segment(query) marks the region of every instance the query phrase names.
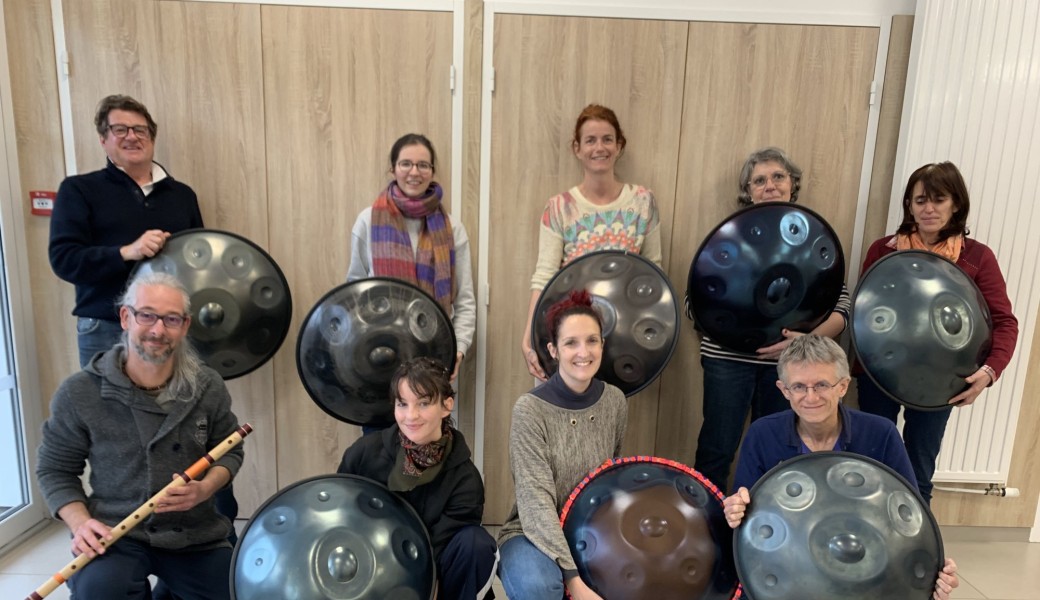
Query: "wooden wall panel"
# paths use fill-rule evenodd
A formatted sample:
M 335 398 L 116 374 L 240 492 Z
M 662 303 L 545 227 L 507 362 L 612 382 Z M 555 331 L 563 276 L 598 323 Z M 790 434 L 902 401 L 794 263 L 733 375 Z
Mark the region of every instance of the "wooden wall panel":
M 64 3 L 65 26 L 72 73 L 70 79 L 78 170 L 84 173 L 104 166 L 105 156 L 92 122 L 97 102 L 108 93 L 128 93 L 146 104 L 159 126 L 155 157 L 174 177 L 195 189 L 207 227 L 231 231 L 244 236 L 263 248 L 269 248 L 261 54 L 259 6 L 171 1 L 92 0 Z M 272 368 L 270 364 L 228 383 L 237 417 L 254 425 L 255 431 L 246 444 L 246 462 L 235 486 L 242 515 L 248 515 L 277 490 L 275 463 L 276 440 Z M 279 351 L 283 354 L 293 353 L 292 338 Z
M 371 204 L 390 179 L 388 152 L 396 137 L 414 131 L 426 133 L 438 150 L 438 177 L 450 195 L 451 149 L 451 111 L 448 79 L 452 42 L 451 14 L 439 13 L 263 6 L 262 11 L 267 182 L 270 197 L 271 247 L 293 288 L 294 313 L 291 339 L 295 340 L 302 320 L 323 294 L 344 282 L 350 255 L 351 228 L 358 213 Z M 277 462 L 280 487 L 302 478 L 334 471 L 344 450 L 359 434 L 359 428 L 335 421 L 319 409 L 302 388 L 293 352 L 281 352 L 274 361 L 279 441 Z
M 488 341 L 485 436 L 486 523 L 501 523 L 513 502 L 512 479 L 508 461 L 508 433 L 512 406 L 519 395 L 533 386 L 519 351 L 537 250 L 538 223 L 548 197 L 581 182 L 582 170 L 571 149 L 574 122 L 582 107 L 594 101 L 615 109 L 629 143 L 618 167 L 620 178 L 653 188 L 666 224 L 672 219 L 682 88 L 684 73 L 687 23 L 673 22 L 507 15 L 496 17 L 494 57 L 496 77 L 492 122 L 490 224 L 491 247 L 488 254 L 491 291 L 487 327 L 493 333 Z M 644 453 L 651 452 L 657 426 L 657 387 L 651 387 L 632 400 L 626 448 Z M 664 227 L 665 262 L 667 267 L 670 230 Z
M 32 0 L 5 0 L 4 8 L 20 179 L 23 193 L 33 190 L 55 191 L 64 174 L 64 169 L 50 5 Z M 75 337 L 75 322 L 70 313 L 74 300 L 73 287 L 61 282 L 51 270 L 47 254 L 50 218 L 30 215 L 28 197 L 15 199 L 24 211 L 25 232 L 32 299 L 37 318 L 35 326 L 40 398 L 44 404 L 41 414 L 47 416 L 50 398 L 62 380 L 79 366 Z
M 677 186 L 677 207 L 673 216 L 672 257 L 668 272 L 676 288 L 685 291 L 691 259 L 708 232 L 737 208 L 737 178 L 744 159 L 754 149 L 768 145 L 782 146 L 804 171 L 799 202 L 820 213 L 834 227 L 846 249 L 851 244 L 868 115 L 868 97 L 873 74 L 879 31 L 875 28 L 710 23 L 691 23 Z M 692 464 L 702 418 L 702 379 L 697 338 L 688 322 L 683 327 L 678 351 L 662 378 L 656 454 Z

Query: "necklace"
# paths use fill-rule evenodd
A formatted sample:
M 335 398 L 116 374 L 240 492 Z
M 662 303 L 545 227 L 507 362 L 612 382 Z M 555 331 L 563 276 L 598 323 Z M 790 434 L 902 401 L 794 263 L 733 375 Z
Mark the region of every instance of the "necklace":
M 156 386 L 143 386 L 138 383 L 127 373 L 125 361 L 121 366 L 122 372 L 133 385 L 138 389 L 142 391 L 149 392 L 161 391 L 167 387 L 170 380 L 169 378 L 161 384 Z

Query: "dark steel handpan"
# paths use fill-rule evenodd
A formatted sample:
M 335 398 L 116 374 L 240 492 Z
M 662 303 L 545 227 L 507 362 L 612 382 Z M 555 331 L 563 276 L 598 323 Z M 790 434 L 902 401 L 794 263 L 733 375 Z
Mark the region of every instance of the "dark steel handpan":
M 754 600 L 802 600 L 806 598 L 841 598 L 845 600 L 875 600 L 883 598 L 906 600 L 930 599 L 938 573 L 944 563 L 942 538 L 934 518 L 915 490 L 892 469 L 873 459 L 846 452 L 815 452 L 790 459 L 773 468 L 756 483 L 750 493 L 751 503 L 741 526 L 733 534 L 737 570 L 748 597 Z
M 438 359 L 451 370 L 456 359 L 456 339 L 450 319 L 434 299 L 417 287 L 399 280 L 386 278 L 369 278 L 341 285 L 328 292 L 311 310 L 301 328 L 297 345 L 297 369 L 306 390 L 321 409 L 337 419 L 355 424 L 382 427 L 393 423 L 393 407 L 389 399 L 389 385 L 393 374 L 401 363 L 412 358 L 424 356 Z
M 992 330 L 991 317 L 985 299 L 971 278 L 952 262 L 934 253 L 916 250 L 908 250 L 887 255 L 874 264 L 863 277 L 855 291 L 852 314 L 852 340 L 857 355 L 867 374 L 879 388 L 898 402 L 917 409 L 932 410 L 947 408 L 949 400 L 967 388 L 964 378 L 976 372 L 984 362 L 992 347 Z
M 670 359 L 678 340 L 679 312 L 677 298 L 665 273 L 650 261 L 638 255 L 619 251 L 599 251 L 580 257 L 558 271 L 541 293 L 535 308 L 531 342 L 543 369 L 551 376 L 558 366 L 546 347 L 550 339 L 545 316 L 550 307 L 574 290 L 587 289 L 602 316 L 605 345 L 598 378 L 619 388 L 628 396 L 639 392 L 659 376 Z
M 690 467 L 668 460 L 644 456 L 609 460 L 591 473 L 572 493 L 562 512 L 561 520 L 565 536 L 582 579 L 606 600 L 639 600 L 647 598 L 658 600 L 722 600 L 738 597 L 738 585 L 732 550 L 732 535 L 723 513 L 722 492 Z
M 433 598 L 435 571 L 431 542 L 420 518 L 408 503 L 375 481 L 353 475 L 330 475 L 303 480 L 283 489 L 263 504 L 250 520 L 236 545 L 232 559 L 231 597 L 240 600 L 308 600 L 317 599 L 344 600 L 367 599 L 427 600 Z
M 244 375 L 258 368 L 274 355 L 287 335 L 292 313 L 291 295 L 288 284 L 280 268 L 264 250 L 245 238 L 230 232 L 206 229 L 194 229 L 171 235 L 158 255 L 137 265 L 130 278 L 139 273 L 156 271 L 169 273 L 182 282 L 190 294 L 192 320 L 188 335 L 202 359 L 226 380 Z
M 837 234 L 822 217 L 807 208 L 788 202 L 769 202 L 755 205 L 736 212 L 717 226 L 702 243 L 691 263 L 688 281 L 689 300 L 697 326 L 722 347 L 749 354 L 783 339 L 782 329 L 810 332 L 832 312 L 842 290 L 845 271 L 844 255 Z

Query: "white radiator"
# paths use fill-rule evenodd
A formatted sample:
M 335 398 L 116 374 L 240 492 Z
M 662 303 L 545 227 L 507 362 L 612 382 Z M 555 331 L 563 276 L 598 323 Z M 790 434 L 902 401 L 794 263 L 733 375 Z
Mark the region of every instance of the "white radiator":
M 902 217 L 901 195 L 909 174 L 923 163 L 950 160 L 957 164 L 967 180 L 971 201 L 969 224 L 971 236 L 991 247 L 997 255 L 1020 328 L 1018 347 L 1011 363 L 997 384 L 982 394 L 973 406 L 953 411 L 937 466 L 935 481 L 984 482 L 1007 482 L 1038 304 L 1040 296 L 1040 130 L 1040 3 L 1033 0 L 921 0 L 918 4 L 887 231 L 894 231 Z M 1035 423 L 1019 434 L 1036 436 Z

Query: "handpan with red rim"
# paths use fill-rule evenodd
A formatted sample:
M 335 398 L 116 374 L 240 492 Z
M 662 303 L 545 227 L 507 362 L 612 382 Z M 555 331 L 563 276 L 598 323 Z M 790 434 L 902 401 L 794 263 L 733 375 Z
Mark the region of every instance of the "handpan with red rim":
M 429 536 L 419 516 L 407 502 L 377 482 L 358 476 L 340 474 L 310 478 L 288 486 L 266 501 L 252 517 L 240 537 L 232 556 L 231 597 L 238 600 L 305 600 L 318 599 L 343 600 L 431 600 L 434 596 L 436 571 Z
M 925 600 L 931 597 L 938 572 L 944 563 L 942 538 L 936 521 L 913 487 L 889 467 L 872 459 L 847 452 L 813 452 L 784 461 L 765 474 L 752 488 L 750 504 L 740 527 L 733 533 L 736 565 L 743 587 L 751 600 L 803 600 L 807 598 L 840 598 L 844 600 L 876 600 L 880 599 Z
M 991 316 L 984 298 L 972 279 L 951 261 L 934 253 L 916 250 L 891 253 L 877 261 L 862 278 L 854 294 L 851 326 L 853 346 L 866 373 L 881 390 L 900 403 L 921 410 L 947 409 L 949 400 L 968 387 L 965 378 L 976 372 L 986 360 L 992 346 Z
M 550 375 L 556 372 L 558 366 L 546 347 L 550 339 L 545 317 L 551 306 L 575 290 L 587 289 L 602 317 L 605 345 L 598 378 L 619 388 L 628 396 L 639 392 L 659 376 L 670 359 L 678 340 L 679 312 L 677 298 L 665 273 L 652 262 L 638 255 L 620 251 L 599 251 L 579 257 L 558 271 L 541 292 L 534 311 L 531 341 L 543 370 Z
M 414 285 L 395 279 L 377 277 L 359 280 L 338 286 L 324 295 L 311 310 L 300 330 L 297 346 L 297 368 L 305 389 L 320 408 L 333 417 L 354 424 L 381 427 L 394 423 L 389 386 L 393 374 L 402 362 L 420 356 L 436 358 L 452 371 L 456 357 L 456 339 L 450 319 L 434 299 Z
M 823 322 L 833 310 L 841 293 L 845 272 L 844 255 L 836 233 L 822 217 L 807 208 L 788 202 L 767 202 L 739 210 L 717 226 L 702 243 L 691 263 L 687 290 L 696 325 L 719 344 L 727 349 L 748 353 L 783 340 L 782 329 L 807 332 Z
M 657 600 L 724 600 L 740 597 L 732 551 L 732 534 L 723 514 L 722 493 L 699 473 L 681 463 L 653 457 L 642 456 L 609 460 L 589 474 L 570 495 L 560 517 L 564 533 L 582 580 L 606 600 L 633 600 L 651 598 Z
M 131 275 L 131 279 L 139 273 L 164 272 L 176 277 L 189 291 L 192 321 L 187 334 L 203 361 L 226 379 L 242 376 L 260 367 L 276 353 L 287 335 L 292 313 L 291 295 L 288 284 L 280 268 L 264 250 L 244 237 L 225 231 L 206 229 L 192 229 L 173 234 L 166 242 L 161 252 L 152 258 L 138 263 Z

